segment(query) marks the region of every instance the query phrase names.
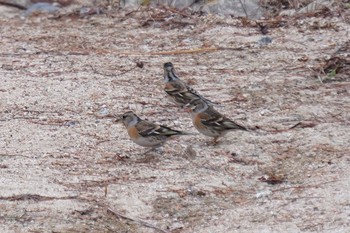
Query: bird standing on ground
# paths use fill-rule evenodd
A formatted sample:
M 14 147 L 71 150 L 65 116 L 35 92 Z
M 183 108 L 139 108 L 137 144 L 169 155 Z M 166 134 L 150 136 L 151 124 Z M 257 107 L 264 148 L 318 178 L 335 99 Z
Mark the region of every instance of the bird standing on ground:
M 198 131 L 203 134 L 209 137 L 213 137 L 214 139 L 213 143 L 216 144 L 219 137 L 223 136 L 230 131 L 239 130 L 248 131 L 247 128 L 236 123 L 228 118 L 224 116 L 213 108 L 213 107 L 209 105 L 204 101 L 200 99 L 196 99 L 191 101 L 187 106 L 188 106 L 191 112 L 193 124 Z
M 185 132 L 171 129 L 171 128 L 165 126 L 159 125 L 149 121 L 143 120 L 134 113 L 132 111 L 128 111 L 121 116 L 121 119 L 124 125 L 127 129 L 128 134 L 133 142 L 141 146 L 146 147 L 150 147 L 155 148 L 160 146 L 165 143 L 168 138 L 175 135 L 190 135 L 190 133 Z
M 182 106 L 182 107 L 190 102 L 195 99 L 201 99 L 210 105 L 216 105 L 216 104 L 200 95 L 193 89 L 186 84 L 180 79 L 178 77 L 175 73 L 174 67 L 172 63 L 168 62 L 169 63 L 164 63 L 164 82 L 165 82 L 164 86 L 164 90 L 171 99 L 178 105 Z

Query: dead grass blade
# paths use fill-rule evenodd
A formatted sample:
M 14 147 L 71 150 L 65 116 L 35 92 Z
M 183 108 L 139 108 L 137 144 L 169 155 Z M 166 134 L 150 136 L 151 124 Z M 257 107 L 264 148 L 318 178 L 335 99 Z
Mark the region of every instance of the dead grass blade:
M 337 179 L 332 180 L 328 181 L 327 181 L 315 184 L 309 185 L 300 185 L 289 187 L 285 187 L 272 190 L 271 190 L 273 193 L 281 191 L 283 191 L 291 189 L 297 189 L 318 188 L 323 185 L 331 183 L 339 182 L 341 180 Z
M 160 232 L 166 233 L 170 233 L 170 231 L 167 231 L 157 227 L 153 225 L 142 220 L 137 219 L 129 217 L 125 215 L 115 211 L 108 207 L 107 212 L 112 214 L 116 216 L 117 217 L 122 218 L 135 222 L 139 224 L 147 227 L 150 228 L 154 229 Z

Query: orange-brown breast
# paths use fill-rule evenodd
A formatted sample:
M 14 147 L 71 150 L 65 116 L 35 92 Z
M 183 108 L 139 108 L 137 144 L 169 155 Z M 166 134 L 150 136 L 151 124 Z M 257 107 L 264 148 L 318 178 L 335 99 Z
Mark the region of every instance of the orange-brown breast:
M 135 128 L 137 127 L 129 127 L 127 131 L 128 131 L 129 136 L 133 139 L 136 139 L 140 137 L 140 136 L 137 129 Z
M 202 124 L 201 120 L 202 120 L 201 114 L 197 114 L 194 119 L 193 121 L 193 125 L 194 124 L 196 128 L 203 129 L 207 128 L 206 127 L 206 126 Z
M 171 91 L 175 89 L 172 84 L 168 82 L 168 84 L 167 82 L 164 86 L 164 90 L 169 91 Z

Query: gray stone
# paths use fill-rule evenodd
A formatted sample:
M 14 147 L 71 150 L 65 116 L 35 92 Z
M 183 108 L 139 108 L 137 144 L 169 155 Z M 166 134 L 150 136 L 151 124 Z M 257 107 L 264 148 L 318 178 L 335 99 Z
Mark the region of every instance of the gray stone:
M 150 0 L 149 6 L 165 5 L 177 8 L 182 9 L 189 7 L 195 12 L 203 12 L 212 14 L 229 15 L 242 17 L 246 17 L 254 19 L 257 19 L 261 17 L 263 13 L 263 9 L 259 5 L 259 0 Z M 144 3 L 148 0 L 121 0 L 120 5 L 122 7 L 130 7 L 137 6 Z
M 207 3 L 203 5 L 197 4 L 197 3 L 193 5 L 192 9 L 197 12 L 198 11 L 200 11 L 208 13 L 225 15 L 229 15 L 241 17 L 246 17 L 256 19 L 260 18 L 262 15 L 262 9 L 259 5 L 257 0 L 218 0 L 216 1 Z
M 315 12 L 315 11 L 323 9 L 324 7 L 328 8 L 332 5 L 333 1 L 331 0 L 315 0 L 300 10 L 298 13 L 304 13 Z
M 293 16 L 293 15 L 301 13 L 302 14 L 307 13 L 311 13 L 322 9 L 331 7 L 331 6 L 333 2 L 332 0 L 315 0 L 306 6 L 300 9 L 301 10 L 290 9 L 282 11 L 281 11 L 279 15 L 284 16 Z
M 267 36 L 263 37 L 257 41 L 257 44 L 261 46 L 264 46 L 269 44 L 272 43 L 272 38 Z
M 36 3 L 30 6 L 24 13 L 25 16 L 29 16 L 33 14 L 40 13 L 54 13 L 59 10 L 59 7 L 56 6 L 52 4 L 43 2 L 39 2 L 41 3 Z

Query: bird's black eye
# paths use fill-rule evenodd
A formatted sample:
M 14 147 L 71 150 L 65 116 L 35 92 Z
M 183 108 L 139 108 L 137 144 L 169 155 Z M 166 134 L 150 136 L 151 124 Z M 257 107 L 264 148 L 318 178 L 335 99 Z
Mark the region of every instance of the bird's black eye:
M 169 63 L 165 63 L 164 66 L 164 67 L 169 69 L 170 67 L 171 69 L 173 65 L 171 64 L 173 63 L 167 62 Z
M 127 116 L 123 115 L 122 118 L 125 119 L 126 119 Z

